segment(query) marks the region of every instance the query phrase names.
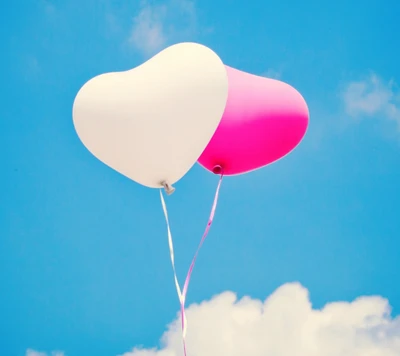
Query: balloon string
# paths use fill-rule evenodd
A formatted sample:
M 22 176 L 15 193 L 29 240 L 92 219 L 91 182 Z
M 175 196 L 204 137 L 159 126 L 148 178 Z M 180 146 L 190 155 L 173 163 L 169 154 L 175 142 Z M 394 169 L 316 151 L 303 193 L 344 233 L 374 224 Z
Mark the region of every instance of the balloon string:
M 165 202 L 161 188 L 160 190 L 160 196 L 163 209 L 167 225 L 170 254 L 173 270 L 176 288 L 180 303 L 181 315 L 181 322 L 183 342 L 184 355 L 187 356 L 186 349 L 186 340 L 187 322 L 185 312 L 185 305 L 186 297 L 193 269 L 199 252 L 207 236 L 213 221 L 218 201 L 219 193 L 223 177 L 223 175 L 221 174 L 216 191 L 211 211 L 208 222 L 195 254 L 193 258 L 186 277 L 182 292 L 179 285 L 176 273 L 174 258 L 174 254 L 172 236 L 168 216 L 167 210 Z
M 167 209 L 161 188 L 160 191 L 160 196 L 165 218 L 167 224 L 168 238 L 169 247 L 170 253 L 170 257 L 172 264 L 173 271 L 174 275 L 175 283 L 178 295 L 180 302 L 182 299 L 182 295 L 177 276 L 176 271 L 174 259 L 174 254 L 173 241 L 170 226 Z

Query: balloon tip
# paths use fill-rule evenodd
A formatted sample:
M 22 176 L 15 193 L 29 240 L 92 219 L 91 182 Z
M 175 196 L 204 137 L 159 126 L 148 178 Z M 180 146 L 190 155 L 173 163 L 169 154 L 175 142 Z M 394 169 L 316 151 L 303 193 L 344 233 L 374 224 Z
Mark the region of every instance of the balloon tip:
M 171 195 L 175 190 L 175 188 L 171 185 L 164 181 L 161 183 L 164 188 L 166 193 L 169 195 Z
M 221 166 L 219 165 L 215 165 L 212 170 L 213 173 L 216 174 L 222 174 L 223 170 Z

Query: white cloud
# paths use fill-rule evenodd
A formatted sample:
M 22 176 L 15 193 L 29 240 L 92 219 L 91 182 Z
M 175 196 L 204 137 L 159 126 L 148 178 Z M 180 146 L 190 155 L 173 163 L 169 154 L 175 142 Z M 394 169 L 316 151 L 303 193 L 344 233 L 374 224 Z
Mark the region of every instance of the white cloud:
M 351 302 L 336 302 L 328 304 L 321 310 L 313 309 L 306 289 L 297 283 L 283 285 L 264 301 L 246 297 L 239 300 L 233 292 L 225 292 L 198 305 L 192 305 L 187 309 L 188 328 L 187 341 L 188 353 L 193 356 L 218 356 L 222 355 L 237 356 L 249 355 L 256 356 L 400 356 L 400 318 L 391 318 L 390 307 L 387 300 L 379 296 L 361 297 Z M 179 320 L 175 320 L 162 337 L 162 346 L 161 350 L 136 348 L 120 356 L 183 356 Z
M 355 118 L 366 117 L 379 117 L 396 121 L 400 129 L 400 93 L 396 89 L 396 85 L 394 81 L 386 83 L 375 74 L 371 74 L 366 80 L 352 82 L 347 85 L 343 93 L 343 97 L 346 113 Z
M 194 33 L 196 26 L 196 15 L 194 2 L 190 0 L 170 0 L 158 5 L 149 4 L 147 1 L 143 1 L 138 15 L 134 17 L 131 32 L 128 42 L 145 55 L 150 55 L 162 49 L 171 42 L 180 38 L 191 37 Z
M 64 352 L 58 351 L 53 351 L 49 354 L 45 352 L 36 351 L 31 349 L 28 349 L 25 356 L 64 356 Z

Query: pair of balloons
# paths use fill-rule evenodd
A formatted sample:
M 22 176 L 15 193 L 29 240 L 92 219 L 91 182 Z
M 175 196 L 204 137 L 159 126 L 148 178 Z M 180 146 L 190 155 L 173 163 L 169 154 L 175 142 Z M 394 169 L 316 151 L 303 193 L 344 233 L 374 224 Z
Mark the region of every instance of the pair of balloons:
M 167 48 L 136 68 L 127 71 L 102 74 L 88 81 L 79 91 L 73 104 L 73 122 L 78 135 L 88 150 L 100 160 L 118 172 L 145 186 L 153 188 L 165 187 L 168 193 L 173 191 L 172 185 L 183 177 L 197 161 L 205 168 L 216 174 L 233 175 L 248 172 L 280 159 L 296 147 L 307 131 L 309 116 L 307 105 L 302 96 L 291 86 L 281 81 L 252 75 L 224 65 L 218 55 L 205 46 L 194 43 L 180 43 Z

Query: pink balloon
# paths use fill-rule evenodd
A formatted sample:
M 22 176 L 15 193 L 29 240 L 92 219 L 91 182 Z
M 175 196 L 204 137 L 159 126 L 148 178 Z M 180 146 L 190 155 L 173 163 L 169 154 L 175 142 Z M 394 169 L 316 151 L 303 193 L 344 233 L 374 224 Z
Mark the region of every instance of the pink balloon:
M 308 127 L 309 115 L 307 104 L 299 92 L 289 85 L 283 82 L 250 74 L 225 66 L 227 70 L 229 85 L 227 104 L 221 121 L 214 135 L 198 161 L 204 167 L 212 172 L 219 174 L 222 168 L 224 175 L 232 175 L 244 173 L 260 168 L 277 160 L 286 155 L 298 145 L 304 136 Z

